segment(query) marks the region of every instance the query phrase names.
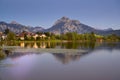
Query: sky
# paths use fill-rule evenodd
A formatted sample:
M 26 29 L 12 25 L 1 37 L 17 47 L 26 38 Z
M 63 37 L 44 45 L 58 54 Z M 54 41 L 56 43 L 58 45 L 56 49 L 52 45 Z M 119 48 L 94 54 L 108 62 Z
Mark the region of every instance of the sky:
M 54 23 L 57 20 L 64 16 L 71 18 L 69 19 L 79 20 L 80 22 L 93 27 L 97 29 L 108 29 L 106 28 L 120 29 L 120 0 L 0 0 L 0 21 L 4 21 L 9 23 L 12 21 L 16 21 L 21 24 L 23 24 L 29 26 L 41 26 L 44 28 L 50 28 Z

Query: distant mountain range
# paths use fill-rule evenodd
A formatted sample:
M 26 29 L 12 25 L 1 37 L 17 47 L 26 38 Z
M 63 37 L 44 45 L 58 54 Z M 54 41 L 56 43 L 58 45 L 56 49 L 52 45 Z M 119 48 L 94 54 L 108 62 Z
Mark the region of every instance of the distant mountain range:
M 38 32 L 46 30 L 45 29 L 41 27 L 37 26 L 37 27 L 26 26 L 18 23 L 14 21 L 10 22 L 12 23 L 0 22 L 0 31 L 2 32 L 6 31 L 4 30 L 7 29 L 7 28 L 16 33 L 19 33 L 24 31 L 33 32 Z
M 76 20 L 72 20 L 66 17 L 62 17 L 61 19 L 57 20 L 53 26 L 46 30 L 46 31 L 55 33 L 56 34 L 64 33 L 69 32 L 76 32 L 80 34 L 85 33 L 95 32 L 97 34 L 104 35 L 108 35 L 113 33 L 119 35 L 120 35 L 120 30 L 114 30 L 111 28 L 102 30 L 96 29 L 90 26 L 86 25 L 82 23 L 79 22 L 81 21 Z
M 80 34 L 84 33 L 88 33 L 93 32 L 97 34 L 103 35 L 107 35 L 112 34 L 120 35 L 120 30 L 114 30 L 111 28 L 106 29 L 102 30 L 96 29 L 90 26 L 84 24 L 77 20 L 72 20 L 66 17 L 61 17 L 63 18 L 58 19 L 54 24 L 53 26 L 47 29 L 45 29 L 41 27 L 37 26 L 37 27 L 26 26 L 18 23 L 15 21 L 10 22 L 12 23 L 0 22 L 0 31 L 2 31 L 2 32 L 7 28 L 16 33 L 19 33 L 23 31 L 24 29 L 24 31 L 37 32 L 51 32 L 57 34 L 65 33 L 70 32 L 76 32 Z

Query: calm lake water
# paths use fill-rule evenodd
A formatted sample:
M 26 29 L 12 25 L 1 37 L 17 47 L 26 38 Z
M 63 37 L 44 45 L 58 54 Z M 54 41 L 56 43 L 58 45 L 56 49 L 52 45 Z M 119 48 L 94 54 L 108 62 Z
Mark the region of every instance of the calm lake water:
M 5 57 L 1 59 L 0 60 L 0 80 L 120 80 L 120 43 L 47 43 L 44 42 L 40 43 L 22 43 L 16 44 L 12 43 L 8 44 L 1 44 L 1 46 L 5 45 L 14 46 L 19 46 L 27 48 L 47 48 L 62 49 L 67 49 L 87 50 L 87 52 L 85 53 L 62 53 L 38 52 L 15 52 L 1 51 L 0 54 L 5 54 Z

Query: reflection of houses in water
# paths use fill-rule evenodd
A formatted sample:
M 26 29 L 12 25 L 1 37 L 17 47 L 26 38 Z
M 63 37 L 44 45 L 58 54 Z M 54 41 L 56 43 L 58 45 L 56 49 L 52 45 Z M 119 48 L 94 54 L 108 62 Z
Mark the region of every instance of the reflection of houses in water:
M 25 43 L 23 42 L 21 42 L 20 45 L 20 47 L 25 47 Z
M 45 42 L 41 42 L 40 44 L 40 48 L 46 48 L 46 46 Z
M 42 41 L 44 42 L 22 42 L 18 45 L 21 47 L 28 48 L 53 48 L 57 47 L 60 48 L 60 45 L 56 43 L 46 42 Z
M 64 64 L 66 64 L 72 61 L 76 61 L 80 59 L 80 57 L 81 57 L 86 54 L 88 53 L 71 53 L 73 54 L 65 53 L 53 53 L 53 54 L 56 58 L 58 60 Z
M 38 48 L 38 45 L 35 43 L 34 42 L 33 48 Z
M 33 48 L 46 48 L 47 46 L 48 45 L 44 42 L 36 43 L 37 42 L 33 43 L 27 43 L 21 42 L 20 45 L 20 47 Z M 49 45 L 50 47 L 50 44 Z
M 28 43 L 26 46 L 26 48 L 31 48 L 32 46 L 33 45 Z
M 52 47 L 51 46 L 50 42 L 47 42 L 46 47 L 48 48 Z

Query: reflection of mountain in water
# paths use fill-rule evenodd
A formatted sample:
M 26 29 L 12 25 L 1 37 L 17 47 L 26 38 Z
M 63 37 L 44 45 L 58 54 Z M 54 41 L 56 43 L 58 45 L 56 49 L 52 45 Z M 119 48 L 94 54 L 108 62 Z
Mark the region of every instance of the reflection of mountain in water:
M 103 44 L 98 43 L 94 44 L 95 43 L 77 43 L 79 44 L 75 43 L 71 44 L 67 43 L 63 44 L 64 43 L 60 44 L 62 43 L 41 43 L 37 44 L 39 43 L 29 44 L 30 43 L 26 44 L 22 43 L 26 46 L 29 46 L 28 49 L 29 47 L 34 45 L 34 46 L 36 49 L 38 44 L 38 49 L 42 44 L 42 46 L 47 45 L 48 48 L 51 48 L 50 46 L 52 45 L 52 48 L 62 48 L 69 49 L 67 48 L 73 49 L 71 48 L 75 49 L 73 48 L 77 49 L 76 48 L 80 50 L 87 50 L 87 52 L 85 53 L 64 53 L 64 54 L 60 52 L 61 53 L 52 53 L 55 57 L 55 58 L 64 64 L 66 63 L 70 63 L 68 62 L 79 60 L 81 56 L 85 56 L 84 55 L 89 53 L 95 50 L 101 50 L 103 49 L 108 50 L 110 51 L 115 49 L 120 50 L 120 43 L 101 43 Z M 0 57 L 2 58 L 9 57 L 15 59 L 13 58 L 17 58 L 25 55 L 36 54 L 36 53 L 24 52 L 13 52 L 10 50 L 4 50 L 0 52 Z M 42 54 L 40 53 L 38 53 L 38 54 Z
M 52 53 L 56 59 L 64 64 L 66 64 L 72 61 L 75 61 L 80 60 L 80 56 L 81 57 L 88 54 L 90 52 L 85 52 L 87 53 L 71 53 L 73 54 L 67 53 Z
M 89 53 L 90 52 L 84 52 L 80 53 L 81 52 L 77 53 L 50 53 L 53 54 L 56 59 L 64 64 L 69 63 L 69 62 L 79 60 L 80 58 L 81 57 Z M 8 57 L 12 59 L 16 59 L 26 55 L 37 54 L 44 54 L 42 53 L 38 52 L 40 53 L 34 52 L 13 52 L 10 50 L 4 50 L 4 55 L 5 53 L 6 57 Z M 61 50 L 62 50 L 62 49 L 61 48 Z

